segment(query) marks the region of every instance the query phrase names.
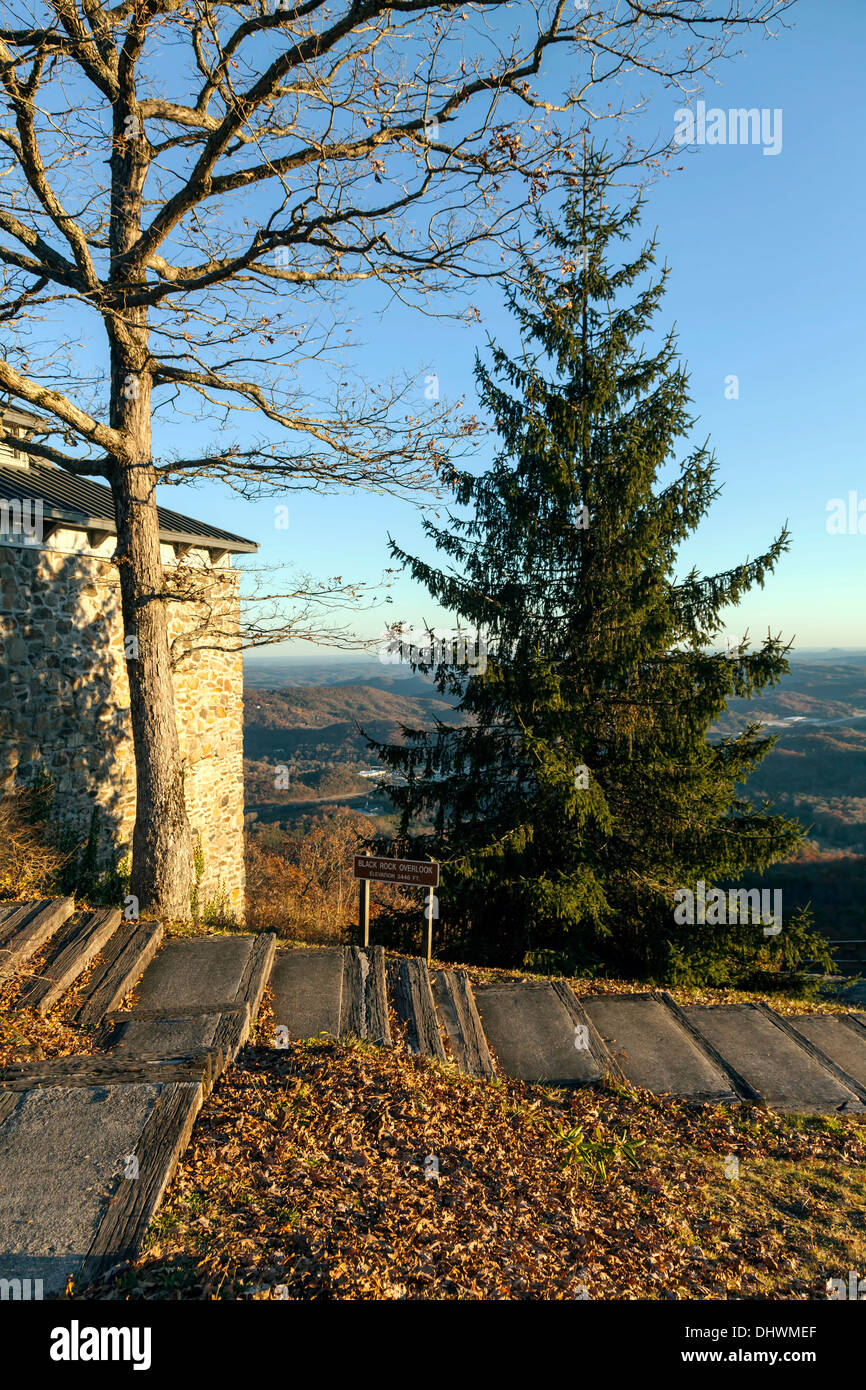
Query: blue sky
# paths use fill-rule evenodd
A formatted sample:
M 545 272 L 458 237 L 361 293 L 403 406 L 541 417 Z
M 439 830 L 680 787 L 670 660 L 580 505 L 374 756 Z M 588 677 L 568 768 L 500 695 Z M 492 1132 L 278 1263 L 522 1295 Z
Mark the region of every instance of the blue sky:
M 864 358 L 864 183 L 858 168 L 866 136 L 862 81 L 866 18 L 862 0 L 799 0 L 778 39 L 743 38 L 744 55 L 721 66 L 703 94 L 707 107 L 781 109 L 781 152 L 766 156 L 759 145 L 703 145 L 683 153 L 682 169 L 650 186 L 642 231 L 658 229 L 660 256 L 673 270 L 659 326 L 676 321 L 682 355 L 690 368 L 696 440 L 709 435 L 718 458 L 724 493 L 682 555 L 683 568 L 722 569 L 762 550 L 787 518 L 793 545 L 768 584 L 729 613 L 727 629 L 731 634 L 780 632 L 801 647 L 865 647 L 866 534 L 828 534 L 827 502 L 853 493 L 866 504 Z M 374 580 L 388 563 L 387 532 L 409 550 L 423 546 L 419 512 L 410 502 L 355 493 L 288 495 L 289 528 L 274 528 L 274 500 L 246 505 L 212 485 L 166 492 L 165 502 L 257 540 L 265 561 L 284 560 L 313 575 Z M 475 297 L 483 322 L 475 328 L 398 311 L 379 316 L 369 292 L 350 302 L 351 323 L 367 378 L 417 373 L 419 406 L 423 405 L 425 373 L 437 373 L 443 397 L 473 396 L 472 364 L 488 333 L 515 348 L 514 328 L 497 286 L 486 286 Z M 442 620 L 422 591 L 403 578 L 390 591 L 394 603 L 357 617 L 358 632 L 373 637 L 394 613 L 411 622 Z M 657 92 L 636 133 L 672 132 L 679 101 L 674 92 Z M 725 399 L 726 377 L 739 380 L 739 399 Z M 293 654 L 321 660 L 328 652 L 294 646 Z

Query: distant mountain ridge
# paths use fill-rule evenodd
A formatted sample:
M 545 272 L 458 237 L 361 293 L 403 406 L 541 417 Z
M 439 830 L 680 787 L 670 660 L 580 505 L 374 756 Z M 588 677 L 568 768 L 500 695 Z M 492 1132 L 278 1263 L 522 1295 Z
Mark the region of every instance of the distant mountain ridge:
M 778 742 L 749 780 L 748 792 L 754 799 L 771 798 L 779 811 L 799 817 L 811 840 L 791 863 L 772 866 L 760 882 L 784 889 L 786 913 L 811 900 L 817 922 L 831 939 L 866 937 L 866 725 L 857 711 L 866 709 L 866 662 L 794 659 L 789 677 L 755 701 L 733 700 L 714 732 L 732 734 L 749 722 L 762 719 Z M 402 669 L 362 664 L 366 679 L 350 678 L 358 663 L 350 669 L 324 666 L 307 673 L 316 678 L 327 672 L 330 678 L 263 688 L 248 685 L 245 692 L 244 729 L 247 804 L 251 817 L 266 822 L 294 815 L 291 802 L 309 816 L 332 812 L 338 804 L 362 808 L 371 816 L 389 809 L 373 783 L 357 775 L 377 762 L 355 722 L 377 741 L 400 741 L 402 726 L 420 728 L 460 718 L 431 682 Z M 291 786 L 282 792 L 275 791 L 274 771 L 281 764 L 289 765 Z M 773 723 L 791 719 L 817 722 Z
M 413 694 L 431 690 L 432 682 L 413 673 L 408 665 L 401 663 L 381 662 L 376 655 L 313 662 L 277 655 L 272 656 L 247 654 L 244 665 L 244 679 L 247 690 L 283 689 L 289 686 L 339 686 L 349 684 L 361 684 Z M 866 666 L 866 649 L 823 649 L 794 651 L 789 658 L 794 667 L 827 665 L 860 668 Z
M 330 748 L 332 757 L 371 758 L 365 739 L 355 725 L 380 742 L 401 739 L 401 727 L 431 727 L 438 718 L 459 723 L 461 718 L 449 703 L 430 683 L 418 680 L 416 689 L 419 693 L 401 694 L 369 684 L 349 682 L 337 685 L 295 686 L 277 690 L 252 689 L 246 692 L 244 703 L 244 744 L 246 758 L 265 759 L 279 747 L 284 753 L 303 752 L 316 748 L 321 756 Z
M 411 723 L 436 715 L 445 718 L 453 708 L 448 698 L 439 693 L 432 681 L 403 668 L 354 664 L 344 668 L 324 666 L 306 668 L 309 679 L 270 686 L 246 683 L 245 720 L 248 725 L 318 728 L 355 719 L 396 720 Z M 866 658 L 863 664 L 795 661 L 789 675 L 779 687 L 766 691 L 756 700 L 731 699 L 727 715 L 719 723 L 720 730 L 729 733 L 751 719 L 773 720 L 803 717 L 828 721 L 861 716 L 866 712 Z M 250 709 L 260 706 L 255 720 Z M 365 679 L 357 678 L 359 665 Z
M 751 721 L 761 720 L 778 743 L 748 782 L 751 793 L 778 799 L 779 808 L 798 813 L 824 851 L 866 852 L 866 725 L 866 665 L 797 661 L 783 684 L 753 701 L 735 699 L 712 732 L 731 735 Z M 462 718 L 430 681 L 413 675 L 396 682 L 390 667 L 364 682 L 349 679 L 326 684 L 292 685 L 277 689 L 247 689 L 244 704 L 244 747 L 250 775 L 255 763 L 258 789 L 268 786 L 268 769 L 279 763 L 297 761 L 291 776 L 312 789 L 330 769 L 348 773 L 347 791 L 359 769 L 376 766 L 375 753 L 368 748 L 364 733 L 381 742 L 400 742 L 403 728 L 431 728 L 437 721 L 454 722 Z M 253 805 L 261 801 L 261 790 L 247 798 Z

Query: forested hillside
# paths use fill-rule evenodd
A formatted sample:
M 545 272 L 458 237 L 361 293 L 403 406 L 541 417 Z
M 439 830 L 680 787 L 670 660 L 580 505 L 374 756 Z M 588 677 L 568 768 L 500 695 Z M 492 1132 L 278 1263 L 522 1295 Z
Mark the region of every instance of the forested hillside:
M 779 741 L 748 782 L 751 796 L 773 798 L 777 809 L 797 816 L 808 831 L 808 840 L 791 863 L 776 865 L 760 882 L 784 889 L 786 914 L 810 900 L 818 923 L 831 939 L 866 937 L 866 664 L 795 661 L 783 683 L 756 702 L 733 700 L 717 731 L 724 734 L 760 718 Z M 360 776 L 377 768 L 358 726 L 380 741 L 399 740 L 402 727 L 429 727 L 438 719 L 453 721 L 460 718 L 427 680 L 370 663 L 349 668 L 349 674 L 366 678 L 340 681 L 333 668 L 318 668 L 311 683 L 263 689 L 248 686 L 245 699 L 245 763 L 248 822 L 255 827 L 284 822 L 298 828 L 345 805 L 365 814 L 372 824 L 384 823 L 390 809 L 374 777 Z M 839 958 L 860 958 L 859 950 L 844 947 Z M 271 680 L 280 680 L 280 669 L 276 663 L 268 669 Z

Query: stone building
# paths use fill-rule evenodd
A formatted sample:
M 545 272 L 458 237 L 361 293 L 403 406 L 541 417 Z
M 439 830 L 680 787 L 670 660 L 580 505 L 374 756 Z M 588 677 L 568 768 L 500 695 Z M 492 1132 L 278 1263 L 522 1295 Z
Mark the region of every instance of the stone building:
M 93 833 L 100 863 L 106 867 L 129 851 L 135 814 L 135 778 L 126 661 L 135 652 L 123 630 L 117 570 L 112 561 L 117 536 L 110 488 L 0 444 L 0 787 L 27 784 L 47 772 L 53 788 L 52 817 L 83 840 Z M 242 718 L 243 667 L 236 637 L 239 616 L 238 575 L 231 555 L 256 551 L 255 543 L 159 506 L 162 559 L 174 598 L 168 605 L 179 741 L 185 764 L 185 792 L 190 823 L 204 853 L 199 902 L 225 905 L 241 919 L 244 900 Z M 4 431 L 27 437 L 44 422 L 26 412 L 0 407 Z

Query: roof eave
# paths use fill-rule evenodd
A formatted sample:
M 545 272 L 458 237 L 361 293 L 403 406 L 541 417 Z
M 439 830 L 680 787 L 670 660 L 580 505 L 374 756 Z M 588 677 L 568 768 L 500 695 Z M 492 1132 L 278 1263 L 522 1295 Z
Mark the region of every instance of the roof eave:
M 167 544 L 185 544 L 197 548 L 233 553 L 256 553 L 259 548 L 257 543 L 239 538 L 231 541 L 224 537 L 199 533 L 190 533 L 160 528 L 159 537 L 160 541 Z M 111 518 L 88 516 L 82 513 L 73 513 L 46 503 L 43 498 L 43 518 L 76 531 L 103 531 L 116 536 L 116 522 Z
M 51 428 L 51 423 L 44 418 L 14 406 L 0 404 L 0 426 L 7 421 L 13 424 L 30 426 L 34 429 L 40 429 L 47 430 Z

